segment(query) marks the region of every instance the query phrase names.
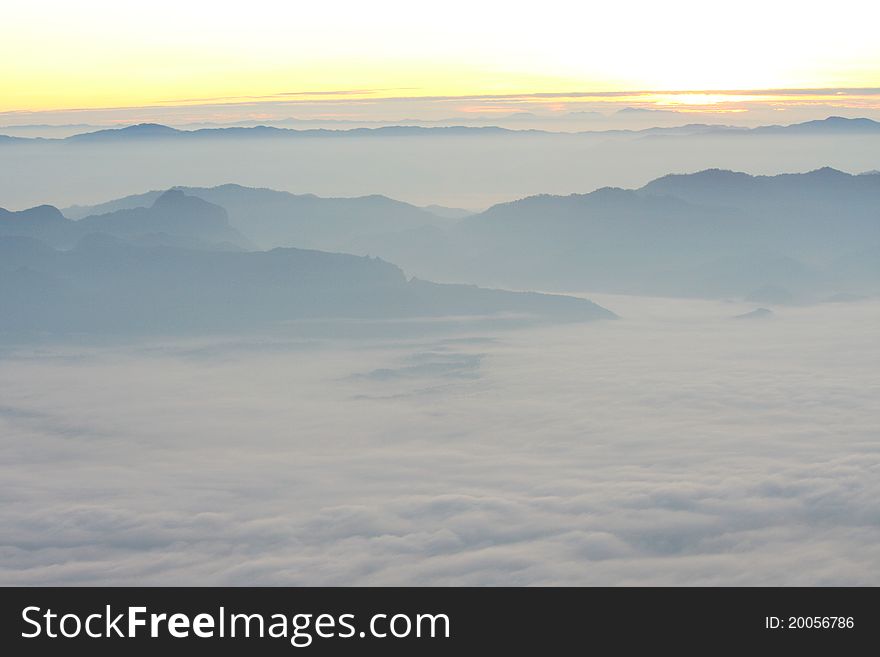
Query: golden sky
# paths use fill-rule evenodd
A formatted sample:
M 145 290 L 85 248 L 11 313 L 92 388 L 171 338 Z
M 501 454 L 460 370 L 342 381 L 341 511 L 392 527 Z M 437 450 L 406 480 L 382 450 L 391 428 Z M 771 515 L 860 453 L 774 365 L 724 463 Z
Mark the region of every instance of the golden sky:
M 167 1 L 138 2 L 6 0 L 0 28 L 0 112 L 262 101 L 290 99 L 352 98 L 364 103 L 372 97 L 471 96 L 570 91 L 807 89 L 880 87 L 880 40 L 876 36 L 880 2 L 846 1 L 816 3 L 762 0 L 634 2 L 509 2 L 444 0 L 436 3 L 375 0 L 371 2 Z M 712 94 L 660 96 L 658 102 L 712 103 Z

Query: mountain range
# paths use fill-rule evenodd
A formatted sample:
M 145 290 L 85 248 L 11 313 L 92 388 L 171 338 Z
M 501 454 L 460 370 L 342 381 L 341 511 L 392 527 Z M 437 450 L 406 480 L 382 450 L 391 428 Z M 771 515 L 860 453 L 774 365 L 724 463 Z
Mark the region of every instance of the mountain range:
M 401 268 L 377 258 L 282 247 L 264 251 L 248 249 L 249 243 L 228 222 L 225 209 L 177 189 L 162 193 L 147 207 L 125 208 L 73 221 L 49 205 L 20 212 L 0 212 L 0 335 L 23 337 L 76 334 L 155 334 L 183 332 L 221 332 L 278 326 L 297 319 L 401 319 L 430 317 L 505 316 L 532 320 L 577 321 L 613 318 L 611 311 L 577 297 L 486 289 L 470 285 L 438 284 L 405 276 Z
M 775 289 L 774 299 L 798 300 L 841 293 L 876 293 L 878 286 L 876 255 L 880 242 L 880 175 L 851 175 L 828 167 L 805 173 L 759 176 L 717 169 L 663 176 L 637 189 L 604 188 L 585 194 L 539 195 L 496 205 L 474 215 L 440 217 L 422 208 L 376 196 L 344 199 L 324 198 L 229 185 L 212 188 L 185 188 L 185 192 L 227 209 L 231 227 L 262 248 L 295 247 L 377 255 L 402 266 L 408 272 L 428 279 L 527 289 L 586 290 L 681 296 L 736 297 L 762 296 L 762 290 Z M 152 203 L 162 192 L 150 192 L 97 206 L 71 208 L 63 212 L 73 216 Z
M 452 314 L 524 313 L 560 318 L 609 316 L 607 312 L 581 299 L 476 288 L 465 283 L 505 289 L 582 290 L 639 294 L 743 299 L 770 305 L 880 294 L 880 175 L 851 175 L 828 167 L 806 173 L 759 176 L 717 169 L 663 176 L 637 189 L 602 188 L 586 194 L 531 196 L 461 218 L 453 208 L 447 217 L 385 197 L 329 198 L 228 185 L 210 188 L 176 188 L 121 198 L 98 206 L 60 210 L 45 205 L 18 212 L 0 210 L 3 292 L 6 328 L 33 326 L 80 326 L 109 325 L 113 312 L 138 325 L 153 316 L 167 327 L 221 322 L 225 312 L 258 324 L 315 316 L 404 317 Z M 48 302 L 67 319 L 54 324 L 40 314 Z
M 759 176 L 711 169 L 693 174 L 665 176 L 635 190 L 604 188 L 590 193 L 565 196 L 540 195 L 498 205 L 461 221 L 432 242 L 430 251 L 391 241 L 387 250 L 374 252 L 393 257 L 405 267 L 424 262 L 429 275 L 443 279 L 456 275 L 482 283 L 560 290 L 591 290 L 681 296 L 746 296 L 769 284 L 790 291 L 792 299 L 806 299 L 821 293 L 880 291 L 874 256 L 880 247 L 880 176 L 852 175 L 829 168 L 802 174 Z
M 351 198 L 324 198 L 309 194 L 299 195 L 267 189 L 260 189 L 228 184 L 210 188 L 181 187 L 176 189 L 222 207 L 227 211 L 230 224 L 234 229 L 244 232 L 251 241 L 264 248 L 287 246 L 342 251 L 357 249 L 358 240 L 365 236 L 390 233 L 428 226 L 448 226 L 471 213 L 465 210 L 437 206 L 422 208 L 379 195 Z M 126 197 L 95 206 L 75 206 L 64 210 L 65 215 L 74 219 L 84 219 L 90 215 L 134 210 L 150 205 L 166 192 L 153 191 Z
M 99 144 L 131 141 L 213 139 L 269 139 L 315 137 L 320 138 L 363 137 L 402 137 L 418 135 L 432 135 L 440 137 L 475 135 L 552 135 L 641 136 L 774 135 L 841 135 L 880 134 L 880 123 L 871 119 L 831 116 L 826 118 L 787 125 L 769 125 L 752 128 L 715 124 L 696 123 L 670 127 L 657 127 L 638 129 L 589 130 L 572 133 L 532 129 L 514 129 L 489 125 L 476 126 L 456 125 L 386 125 L 374 127 L 300 129 L 260 125 L 182 129 L 154 123 L 145 123 L 116 128 L 109 128 L 83 132 L 60 138 L 11 136 L 0 135 L 0 143 L 59 142 L 74 144 Z

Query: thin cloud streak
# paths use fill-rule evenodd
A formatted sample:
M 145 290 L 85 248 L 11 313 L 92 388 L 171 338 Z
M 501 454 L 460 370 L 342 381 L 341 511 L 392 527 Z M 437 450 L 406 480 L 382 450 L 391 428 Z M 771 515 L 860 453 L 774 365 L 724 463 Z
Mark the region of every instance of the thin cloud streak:
M 410 88 L 382 88 L 376 89 L 331 90 L 317 91 L 280 92 L 275 94 L 261 95 L 228 96 L 199 98 L 174 99 L 160 102 L 164 104 L 209 102 L 223 100 L 233 100 L 252 99 L 254 100 L 296 96 L 307 97 L 335 96 L 346 97 L 356 97 L 383 92 L 402 90 L 413 90 Z
M 186 108 L 200 102 L 206 107 L 250 107 L 268 104 L 295 106 L 299 104 L 335 104 L 341 101 L 352 104 L 370 103 L 433 102 L 470 102 L 515 101 L 575 99 L 579 100 L 600 99 L 643 99 L 664 96 L 710 95 L 725 96 L 748 96 L 765 98 L 780 97 L 791 98 L 832 97 L 837 99 L 880 96 L 880 88 L 869 87 L 865 88 L 767 89 L 754 89 L 720 90 L 716 89 L 688 90 L 577 91 L 488 94 L 440 95 L 371 96 L 365 99 L 361 96 L 389 90 L 380 89 L 283 92 L 268 95 L 172 99 L 154 104 L 133 106 L 77 107 L 48 110 L 13 110 L 0 112 L 0 116 L 37 116 L 45 114 L 68 112 L 106 112 L 110 111 L 167 109 L 176 103 L 187 103 Z M 279 103 L 273 99 L 294 97 L 331 96 L 333 98 L 305 98 L 301 100 L 289 100 Z M 251 102 L 217 103 L 214 100 L 249 98 Z

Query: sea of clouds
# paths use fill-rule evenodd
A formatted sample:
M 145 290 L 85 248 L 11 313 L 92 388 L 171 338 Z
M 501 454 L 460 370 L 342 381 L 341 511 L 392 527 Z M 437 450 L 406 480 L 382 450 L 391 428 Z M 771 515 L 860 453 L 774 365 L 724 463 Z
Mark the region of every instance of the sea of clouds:
M 0 354 L 0 581 L 4 584 L 623 585 L 839 585 L 880 584 L 880 301 L 781 308 L 766 320 L 731 320 L 750 308 L 734 303 L 592 296 L 622 316 L 616 321 L 509 330 L 473 328 L 381 339 L 279 337 L 156 341 L 138 344 L 5 346 Z

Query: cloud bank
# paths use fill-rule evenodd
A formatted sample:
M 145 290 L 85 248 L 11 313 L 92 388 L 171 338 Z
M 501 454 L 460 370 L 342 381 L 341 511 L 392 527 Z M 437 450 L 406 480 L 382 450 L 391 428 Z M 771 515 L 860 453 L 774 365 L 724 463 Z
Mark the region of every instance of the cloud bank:
M 404 340 L 303 340 L 295 337 L 203 343 L 189 341 L 96 347 L 48 346 L 0 350 L 0 526 L 0 581 L 4 584 L 336 584 L 544 585 L 567 584 L 880 585 L 880 430 L 876 301 L 779 309 L 771 319 L 745 323 L 729 318 L 750 309 L 737 304 L 592 296 L 623 316 L 618 322 L 509 331 L 414 335 Z

